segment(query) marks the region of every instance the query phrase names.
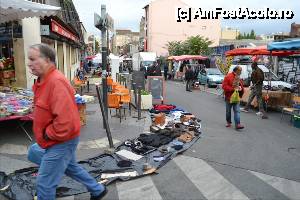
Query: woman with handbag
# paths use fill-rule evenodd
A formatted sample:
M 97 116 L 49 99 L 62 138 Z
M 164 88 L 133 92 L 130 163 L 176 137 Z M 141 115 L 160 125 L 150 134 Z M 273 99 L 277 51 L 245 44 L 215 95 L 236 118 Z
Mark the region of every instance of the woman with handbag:
M 236 66 L 233 70 L 233 72 L 227 74 L 222 84 L 222 87 L 224 91 L 225 95 L 226 107 L 226 120 L 227 122 L 226 127 L 231 127 L 232 122 L 231 121 L 231 109 L 233 108 L 234 115 L 235 127 L 238 130 L 243 129 L 244 127 L 240 122 L 240 99 L 244 93 L 244 89 L 243 84 L 241 79 L 240 81 L 240 77 L 242 69 L 240 66 Z

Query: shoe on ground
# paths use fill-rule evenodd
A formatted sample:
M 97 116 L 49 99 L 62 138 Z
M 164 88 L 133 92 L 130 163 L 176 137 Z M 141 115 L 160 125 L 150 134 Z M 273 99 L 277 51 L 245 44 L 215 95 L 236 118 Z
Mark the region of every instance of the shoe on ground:
M 91 196 L 90 200 L 100 200 L 107 194 L 107 190 L 105 186 L 104 187 L 104 191 L 102 192 L 97 196 Z
M 248 113 L 249 111 L 249 109 L 245 108 L 243 108 L 239 109 L 243 112 Z
M 227 123 L 225 126 L 228 128 L 231 127 L 231 123 Z
M 263 114 L 262 119 L 268 119 L 268 116 L 264 115 Z
M 236 130 L 239 130 L 244 129 L 244 126 L 240 124 L 239 123 L 236 127 Z
M 261 112 L 257 112 L 256 115 L 261 116 L 263 116 L 263 113 Z

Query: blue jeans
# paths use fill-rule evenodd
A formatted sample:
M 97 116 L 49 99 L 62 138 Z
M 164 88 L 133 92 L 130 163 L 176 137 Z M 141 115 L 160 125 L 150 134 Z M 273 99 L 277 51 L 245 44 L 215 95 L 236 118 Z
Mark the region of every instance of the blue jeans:
M 76 148 L 79 142 L 79 137 L 71 140 L 60 144 L 55 145 L 46 149 L 42 149 L 37 143 L 33 144 L 29 149 L 28 156 L 28 160 L 40 166 L 39 167 L 37 182 L 37 194 L 38 200 L 55 200 L 56 193 L 56 189 L 62 178 L 64 174 L 81 183 L 86 186 L 88 190 L 92 196 L 97 196 L 101 194 L 104 190 L 104 186 L 100 184 L 84 169 L 76 162 Z
M 233 107 L 234 117 L 235 125 L 236 127 L 239 123 L 240 125 L 240 108 L 239 103 L 235 104 L 232 104 L 228 101 L 226 101 L 226 119 L 227 123 L 231 123 L 231 110 Z

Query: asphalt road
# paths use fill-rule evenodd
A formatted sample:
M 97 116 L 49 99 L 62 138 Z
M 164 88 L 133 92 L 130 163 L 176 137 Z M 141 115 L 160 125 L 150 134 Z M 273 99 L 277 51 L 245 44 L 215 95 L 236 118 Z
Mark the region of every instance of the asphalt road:
M 241 131 L 237 131 L 232 128 L 225 128 L 225 107 L 224 100 L 216 95 L 201 91 L 186 92 L 184 84 L 176 82 L 167 82 L 167 102 L 183 108 L 193 113 L 202 120 L 203 134 L 196 144 L 182 155 L 177 157 L 159 170 L 159 174 L 154 176 L 146 177 L 127 182 L 118 183 L 109 187 L 111 192 L 104 199 L 176 199 L 180 200 L 197 199 L 264 199 L 268 200 L 279 199 L 300 199 L 300 131 L 289 124 L 288 117 L 280 123 L 280 113 L 269 113 L 269 120 L 263 120 L 256 116 L 255 111 L 248 113 L 241 113 L 241 119 L 246 128 Z M 215 89 L 209 89 L 211 93 Z
M 280 113 L 269 113 L 269 119 L 263 120 L 256 116 L 254 111 L 247 113 L 241 113 L 241 120 L 246 128 L 241 131 L 237 131 L 232 128 L 225 128 L 225 107 L 224 100 L 216 95 L 203 91 L 186 92 L 184 84 L 177 82 L 167 82 L 167 102 L 183 108 L 193 113 L 202 120 L 202 137 L 190 149 L 174 159 L 158 170 L 158 174 L 124 182 L 118 182 L 108 187 L 109 192 L 103 199 L 117 199 L 124 200 L 157 199 L 172 200 L 207 199 L 211 200 L 226 199 L 262 199 L 267 200 L 300 199 L 300 130 L 291 126 L 287 117 L 280 123 Z M 68 199 L 89 199 L 89 194 L 84 194 L 65 198 Z M 92 151 L 87 149 L 87 155 L 91 155 Z M 215 91 L 211 88 L 210 93 Z

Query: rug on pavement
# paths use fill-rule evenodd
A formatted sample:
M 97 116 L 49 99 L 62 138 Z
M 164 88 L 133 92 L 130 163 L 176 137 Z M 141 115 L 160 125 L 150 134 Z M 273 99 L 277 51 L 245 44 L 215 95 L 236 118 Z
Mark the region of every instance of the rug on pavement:
M 115 152 L 111 154 L 102 154 L 98 156 L 78 162 L 98 181 L 107 185 L 117 180 L 124 181 L 148 175 L 154 173 L 178 154 L 188 149 L 200 138 L 201 130 L 201 121 L 193 115 L 175 107 L 170 110 L 168 106 L 164 106 L 160 110 L 152 109 L 151 112 L 152 123 L 149 133 L 142 133 L 139 137 L 125 141 L 115 149 Z M 38 167 L 31 167 L 17 170 L 8 175 L 0 171 L 0 194 L 10 199 L 25 200 L 33 199 L 36 194 L 35 184 L 38 171 Z M 60 184 L 57 189 L 57 197 L 63 197 L 88 192 L 83 185 L 68 177 L 64 176 Z M 168 108 L 167 113 L 163 108 Z

